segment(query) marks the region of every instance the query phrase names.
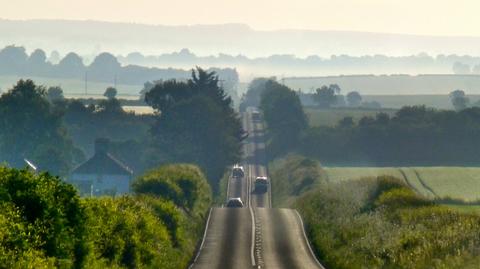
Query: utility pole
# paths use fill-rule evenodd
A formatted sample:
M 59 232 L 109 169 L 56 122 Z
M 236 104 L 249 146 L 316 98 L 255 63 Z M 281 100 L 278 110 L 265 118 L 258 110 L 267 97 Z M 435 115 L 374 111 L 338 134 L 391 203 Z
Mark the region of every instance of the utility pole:
M 115 74 L 114 79 L 114 88 L 117 89 L 117 74 Z
M 88 71 L 85 71 L 85 96 L 87 95 L 88 89 Z
M 217 80 L 219 81 L 220 87 L 221 88 L 223 89 L 224 83 L 224 81 L 226 80 L 222 79 Z

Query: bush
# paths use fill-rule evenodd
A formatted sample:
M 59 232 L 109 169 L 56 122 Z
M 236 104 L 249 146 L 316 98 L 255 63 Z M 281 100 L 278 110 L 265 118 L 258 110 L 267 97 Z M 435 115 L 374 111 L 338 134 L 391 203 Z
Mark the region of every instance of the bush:
M 269 167 L 270 175 L 271 174 L 273 195 L 272 196 L 274 205 L 279 206 L 279 205 L 283 206 L 288 205 L 290 201 L 307 191 L 310 190 L 319 184 L 326 182 L 326 174 L 318 162 L 298 155 L 288 155 L 285 157 L 274 161 Z
M 325 185 L 320 185 L 315 191 L 309 192 L 298 199 L 295 204 L 303 216 L 313 247 L 325 266 L 329 268 L 477 268 L 480 259 L 477 254 L 480 246 L 480 216 L 471 214 L 462 214 L 437 205 L 413 192 L 399 180 L 391 177 L 376 177 Z
M 198 214 L 203 217 L 211 203 L 211 190 L 205 177 L 201 171 L 197 166 L 185 164 L 176 164 L 174 165 L 164 165 L 149 171 L 135 180 L 133 184 L 134 191 L 139 194 L 149 194 L 164 199 L 173 201 L 178 206 L 183 208 L 190 213 Z
M 39 259 L 31 260 L 36 262 L 43 256 L 47 259 L 52 257 L 57 266 L 64 265 L 71 267 L 81 267 L 84 263 L 87 252 L 85 241 L 85 222 L 86 216 L 75 190 L 72 186 L 62 182 L 59 178 L 51 176 L 47 173 L 36 175 L 27 170 L 18 170 L 0 167 L 0 202 L 2 209 L 1 214 L 2 220 L 8 228 L 4 230 L 0 244 L 5 253 L 18 251 L 20 255 L 15 255 L 13 262 L 23 263 L 19 258 L 24 257 L 30 259 L 38 255 Z
M 178 258 L 182 255 L 174 247 L 170 240 L 167 228 L 148 205 L 132 197 L 123 197 L 121 198 L 109 198 L 87 199 L 85 202 L 91 216 L 88 220 L 89 234 L 94 249 L 95 263 L 110 267 L 138 268 L 142 267 L 159 268 L 178 268 L 180 262 Z
M 180 199 L 175 202 L 188 207 L 188 212 L 179 208 L 174 202 L 149 195 L 127 196 L 116 198 L 96 198 L 80 199 L 72 186 L 63 182 L 59 179 L 46 174 L 35 175 L 27 170 L 18 170 L 7 168 L 0 168 L 0 268 L 185 268 L 194 254 L 197 241 L 201 238 L 202 224 L 211 199 L 208 184 L 197 167 L 186 165 L 161 167 L 157 175 L 179 191 L 180 197 L 195 197 L 184 204 Z
M 399 188 L 397 189 L 390 190 L 381 193 L 375 202 L 375 206 L 379 208 L 383 208 L 387 210 L 394 210 L 404 208 L 412 208 L 424 206 L 433 205 L 433 203 L 417 194 L 413 190 L 405 188 Z

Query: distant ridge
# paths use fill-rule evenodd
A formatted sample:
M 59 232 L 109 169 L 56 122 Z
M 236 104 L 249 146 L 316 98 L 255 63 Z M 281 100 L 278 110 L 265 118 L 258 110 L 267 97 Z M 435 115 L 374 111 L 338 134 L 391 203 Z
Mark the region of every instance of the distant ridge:
M 111 22 L 91 21 L 55 20 L 10 20 L 0 19 L 0 47 L 13 44 L 25 46 L 29 49 L 42 48 L 46 50 L 57 50 L 63 53 L 74 51 L 84 54 L 97 54 L 103 51 L 108 51 L 118 54 L 126 54 L 130 52 L 137 51 L 147 54 L 159 54 L 188 48 L 200 55 L 214 55 L 221 53 L 236 55 L 240 54 L 252 57 L 265 56 L 276 54 L 290 54 L 302 57 L 310 55 L 316 55 L 327 57 L 333 54 L 338 55 L 346 54 L 351 55 L 373 55 L 377 54 L 394 55 L 413 55 L 423 52 L 433 55 L 441 54 L 480 55 L 480 37 L 456 36 L 430 36 L 361 32 L 337 31 L 293 30 L 258 31 L 244 24 L 198 25 L 180 25 L 174 26 Z

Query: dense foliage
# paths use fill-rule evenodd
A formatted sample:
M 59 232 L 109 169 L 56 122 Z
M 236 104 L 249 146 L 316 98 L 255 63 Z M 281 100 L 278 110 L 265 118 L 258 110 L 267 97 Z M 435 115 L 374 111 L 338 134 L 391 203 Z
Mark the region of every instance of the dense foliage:
M 65 125 L 75 144 L 84 152 L 85 156 L 89 156 L 93 154 L 95 139 L 102 137 L 107 138 L 112 141 L 110 144 L 110 152 L 117 158 L 121 160 L 134 170 L 137 174 L 141 174 L 147 167 L 146 160 L 146 153 L 150 137 L 148 131 L 154 120 L 153 115 L 139 115 L 125 112 L 116 98 L 106 100 L 102 100 L 96 105 L 91 104 L 86 107 L 82 102 L 75 100 L 66 100 L 55 102 L 56 109 L 62 112 Z
M 480 162 L 480 139 L 480 108 L 474 107 L 457 111 L 429 109 L 424 106 L 406 106 L 397 111 L 392 115 L 385 113 L 379 113 L 374 116 L 365 116 L 358 120 L 348 117 L 343 118 L 334 126 L 321 126 L 309 127 L 303 109 L 299 103 L 297 93 L 284 86 L 272 81 L 268 81 L 263 95 L 261 105 L 267 126 L 269 158 L 273 158 L 292 151 L 319 160 L 328 165 L 344 165 L 391 166 L 476 165 Z M 333 92 L 333 87 L 324 89 Z
M 73 267 L 78 268 L 84 265 L 87 254 L 87 227 L 85 222 L 86 213 L 74 188 L 47 174 L 35 175 L 26 170 L 18 170 L 6 168 L 0 168 L 0 205 L 2 209 L 0 213 L 0 219 L 3 228 L 0 237 L 1 263 L 10 269 L 19 264 L 27 264 L 31 262 L 41 267 L 53 264 L 62 267 Z
M 58 174 L 65 175 L 79 159 L 81 154 L 73 145 L 67 133 L 62 120 L 62 115 L 49 103 L 45 97 L 46 92 L 43 87 L 35 85 L 33 81 L 29 80 L 20 80 L 12 89 L 0 96 L 0 162 L 6 162 L 15 167 L 25 167 L 24 159 L 30 160 L 42 170 L 48 170 Z
M 194 192 L 191 209 L 187 211 L 165 197 L 157 196 L 135 195 L 116 198 L 95 198 L 81 199 L 72 186 L 46 173 L 36 175 L 27 170 L 18 170 L 0 167 L 0 268 L 185 268 L 194 254 L 196 242 L 200 239 L 203 221 L 211 199 L 209 186 L 197 167 L 187 165 L 159 167 L 158 174 L 164 178 L 171 173 L 175 179 L 172 185 L 187 192 Z
M 164 165 L 147 172 L 138 178 L 133 184 L 133 188 L 136 193 L 153 195 L 162 199 L 169 200 L 189 212 L 198 212 L 205 213 L 211 202 L 211 192 L 207 180 L 199 168 L 195 166 L 186 164 L 176 164 L 174 165 Z
M 26 158 L 43 171 L 48 171 L 55 175 L 67 176 L 73 168 L 93 154 L 93 143 L 98 138 L 106 138 L 111 141 L 109 151 L 118 159 L 129 166 L 137 175 L 159 164 L 177 162 L 198 164 L 212 180 L 211 185 L 215 189 L 227 166 L 239 161 L 241 149 L 241 140 L 244 136 L 240 121 L 232 106 L 232 100 L 219 85 L 219 79 L 215 72 L 208 72 L 198 68 L 190 80 L 182 82 L 171 80 L 155 83 L 145 96 L 146 102 L 156 110 L 156 115 L 138 115 L 124 111 L 120 100 L 116 99 L 114 87 L 107 90 L 108 99 L 92 102 L 87 105 L 82 101 L 65 99 L 61 87 L 52 87 L 47 90 L 29 80 L 25 81 L 21 80 L 10 90 L 0 96 L 0 161 L 17 168 L 26 167 Z
M 296 204 L 307 224 L 312 242 L 319 256 L 329 268 L 476 268 L 478 261 L 477 250 L 480 245 L 479 235 L 480 216 L 472 214 L 464 214 L 436 205 L 415 193 L 395 178 L 380 177 L 375 179 L 366 179 L 341 183 L 324 188 L 320 188 L 298 200 Z
M 145 98 L 146 102 L 158 111 L 156 120 L 151 129 L 154 149 L 151 156 L 152 161 L 158 163 L 174 162 L 179 163 L 194 163 L 199 165 L 205 172 L 211 181 L 212 189 L 217 190 L 219 181 L 228 165 L 232 165 L 240 160 L 241 150 L 241 140 L 243 136 L 243 130 L 238 116 L 232 108 L 232 101 L 218 84 L 219 80 L 215 73 L 205 71 L 197 67 L 197 71 L 192 71 L 192 78 L 186 82 L 180 82 L 173 80 L 159 83 L 146 94 Z
M 263 111 L 264 119 L 268 127 L 267 132 L 268 137 L 267 144 L 267 149 L 271 157 L 277 156 L 290 150 L 295 147 L 299 140 L 302 133 L 308 126 L 307 119 L 300 102 L 298 95 L 293 91 L 287 87 L 272 80 L 265 82 L 265 89 L 262 93 L 260 107 Z
M 276 205 L 292 206 L 298 209 L 304 220 L 310 240 L 317 255 L 327 268 L 478 268 L 478 251 L 480 244 L 480 216 L 476 214 L 465 214 L 440 206 L 416 193 L 400 180 L 385 176 L 342 181 L 336 183 L 330 182 L 317 162 L 298 156 L 290 156 L 284 159 L 275 161 L 270 167 L 274 197 L 280 195 L 282 200 L 274 199 Z
M 480 108 L 474 108 L 466 109 L 458 112 L 452 111 L 439 111 L 421 106 L 417 107 L 405 107 L 396 112 L 392 117 L 382 112 L 373 117 L 364 117 L 356 123 L 347 117 L 334 127 L 316 127 L 308 129 L 299 144 L 298 150 L 305 155 L 316 158 L 327 164 L 361 164 L 373 166 L 387 166 L 458 165 L 477 165 L 480 160 L 479 150 L 480 144 L 478 138 L 480 134 Z
M 255 78 L 249 83 L 247 91 L 243 97 L 242 98 L 242 102 L 240 105 L 240 111 L 245 111 L 247 107 L 260 107 L 261 97 L 266 88 L 266 84 L 268 81 L 274 79 L 264 78 Z

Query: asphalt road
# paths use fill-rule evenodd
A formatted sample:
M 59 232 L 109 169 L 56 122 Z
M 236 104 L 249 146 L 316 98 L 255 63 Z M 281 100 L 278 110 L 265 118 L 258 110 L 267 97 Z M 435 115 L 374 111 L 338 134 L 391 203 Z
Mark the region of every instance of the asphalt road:
M 235 197 L 240 197 L 245 204 L 245 208 L 212 208 L 208 219 L 204 237 L 196 258 L 190 268 L 226 269 L 233 268 L 267 268 L 276 269 L 286 268 L 290 269 L 301 268 L 323 268 L 317 261 L 308 244 L 301 219 L 297 212 L 291 209 L 272 209 L 270 187 L 264 192 L 257 192 L 254 187 L 254 181 L 257 176 L 268 176 L 266 164 L 263 121 L 252 121 L 251 112 L 242 114 L 242 122 L 245 130 L 250 134 L 244 143 L 244 159 L 245 177 L 241 179 L 230 178 L 227 193 L 228 198 Z

